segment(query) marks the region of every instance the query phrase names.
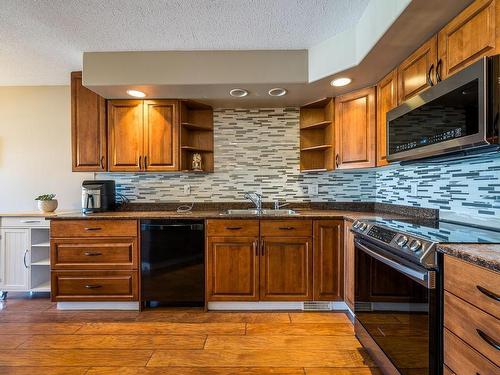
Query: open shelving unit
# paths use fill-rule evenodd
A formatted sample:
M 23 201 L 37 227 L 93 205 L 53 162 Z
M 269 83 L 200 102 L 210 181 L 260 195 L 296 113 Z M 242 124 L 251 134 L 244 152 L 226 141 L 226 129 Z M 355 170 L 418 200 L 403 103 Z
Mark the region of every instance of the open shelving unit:
M 213 110 L 210 106 L 200 103 L 188 100 L 182 100 L 180 107 L 180 122 L 181 130 L 180 163 L 182 172 L 206 173 L 214 171 L 214 145 L 213 122 Z M 202 158 L 202 167 L 203 171 L 192 171 L 192 157 L 194 153 L 199 153 Z
M 301 172 L 311 172 L 328 171 L 334 169 L 334 98 L 324 98 L 319 100 L 305 105 L 300 108 L 300 168 Z
M 38 227 L 36 228 L 31 228 L 31 233 L 30 237 L 31 239 L 30 264 L 30 274 L 31 280 L 30 284 L 31 286 L 30 290 L 33 292 L 50 292 L 50 251 L 49 232 L 49 228 Z

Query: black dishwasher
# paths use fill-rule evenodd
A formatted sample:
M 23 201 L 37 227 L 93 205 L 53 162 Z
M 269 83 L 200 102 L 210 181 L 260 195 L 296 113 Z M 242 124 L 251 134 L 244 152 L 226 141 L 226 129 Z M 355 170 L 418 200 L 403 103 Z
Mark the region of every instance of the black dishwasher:
M 141 220 L 141 300 L 145 307 L 170 306 L 204 306 L 204 222 L 200 220 L 162 220 Z

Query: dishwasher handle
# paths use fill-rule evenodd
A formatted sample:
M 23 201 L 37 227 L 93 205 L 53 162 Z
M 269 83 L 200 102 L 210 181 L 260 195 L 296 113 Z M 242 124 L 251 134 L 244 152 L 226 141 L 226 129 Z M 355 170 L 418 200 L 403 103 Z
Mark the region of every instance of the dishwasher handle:
M 166 230 L 170 228 L 186 228 L 186 229 L 199 231 L 204 229 L 204 225 L 202 224 L 195 223 L 191 224 L 185 223 L 173 223 L 171 224 L 141 224 L 141 231 L 150 230 Z

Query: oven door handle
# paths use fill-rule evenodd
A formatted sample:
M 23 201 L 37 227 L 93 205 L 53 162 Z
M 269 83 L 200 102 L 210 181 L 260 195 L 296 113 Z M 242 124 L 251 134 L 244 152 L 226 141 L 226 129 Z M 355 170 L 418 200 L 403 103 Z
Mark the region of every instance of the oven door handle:
M 435 271 L 419 271 L 399 263 L 376 252 L 370 249 L 365 245 L 360 242 L 361 241 L 356 240 L 355 245 L 361 250 L 370 256 L 392 268 L 400 272 L 422 285 L 428 289 L 435 289 Z

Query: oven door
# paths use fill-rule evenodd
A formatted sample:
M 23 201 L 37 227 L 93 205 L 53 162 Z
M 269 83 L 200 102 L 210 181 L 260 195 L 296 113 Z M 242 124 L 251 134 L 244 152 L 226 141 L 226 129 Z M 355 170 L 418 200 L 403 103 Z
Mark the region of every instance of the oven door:
M 436 272 L 421 268 L 398 257 L 375 244 L 356 237 L 355 244 L 356 249 L 355 256 L 356 269 L 355 274 L 355 327 L 357 336 L 386 374 L 441 374 L 441 348 L 439 294 L 436 285 Z

